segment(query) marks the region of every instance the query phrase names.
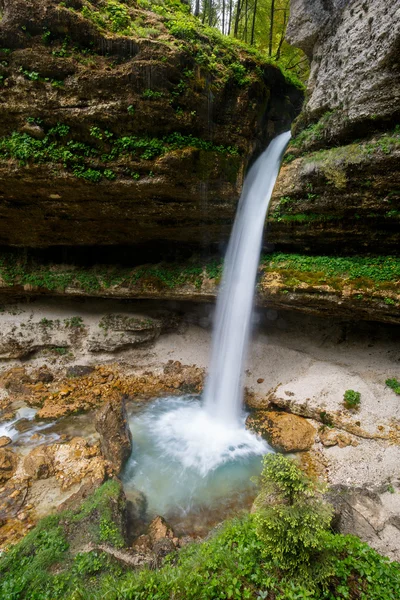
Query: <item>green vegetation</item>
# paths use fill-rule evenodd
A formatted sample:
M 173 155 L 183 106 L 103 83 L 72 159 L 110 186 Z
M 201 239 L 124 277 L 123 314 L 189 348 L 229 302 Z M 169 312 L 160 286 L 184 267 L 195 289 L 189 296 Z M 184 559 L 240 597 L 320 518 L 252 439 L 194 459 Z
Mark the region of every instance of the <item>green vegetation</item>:
M 84 325 L 82 317 L 73 316 L 64 320 L 65 327 L 68 328 L 82 328 Z
M 329 574 L 324 568 L 326 534 L 332 517 L 332 508 L 322 500 L 320 491 L 315 483 L 311 480 L 291 461 L 282 455 L 268 454 L 263 461 L 264 467 L 259 482 L 262 491 L 255 501 L 256 511 L 254 519 L 257 534 L 263 545 L 263 552 L 273 563 L 276 568 L 296 575 L 300 572 L 302 577 L 316 584 Z
M 347 409 L 358 409 L 360 404 L 361 398 L 361 393 L 353 390 L 346 390 L 344 394 L 344 404 Z
M 155 19 L 144 12 L 138 13 L 130 3 L 117 0 L 104 1 L 95 3 L 88 0 L 83 0 L 83 5 L 79 12 L 102 32 L 109 32 L 115 35 L 144 38 L 157 38 L 162 43 L 178 46 L 192 56 L 197 63 L 207 69 L 213 76 L 213 85 L 217 86 L 233 78 L 239 85 L 247 85 L 253 80 L 262 77 L 262 71 L 258 72 L 253 66 L 249 71 L 243 61 L 250 56 L 256 62 L 255 67 L 275 66 L 281 70 L 288 82 L 303 90 L 304 86 L 297 73 L 303 77 L 308 74 L 308 64 L 302 52 L 289 46 L 282 37 L 283 30 L 277 29 L 276 52 L 272 53 L 265 52 L 265 44 L 260 44 L 260 50 L 246 43 L 246 36 L 240 39 L 239 29 L 236 35 L 225 36 L 217 29 L 209 25 L 216 25 L 215 19 L 211 22 L 207 19 L 208 26 L 190 13 L 189 6 L 177 0 L 159 0 L 155 3 L 148 0 L 139 0 L 138 4 L 140 8 L 158 14 L 160 19 Z M 165 29 L 173 36 L 169 41 L 165 41 Z M 277 10 L 276 15 L 281 15 Z
M 306 148 L 311 145 L 315 143 L 323 140 L 325 131 L 334 117 L 335 113 L 334 111 L 327 111 L 319 120 L 317 123 L 311 125 L 305 129 L 298 135 L 290 141 L 290 148 Z
M 44 83 L 50 83 L 54 87 L 59 87 L 57 88 L 63 87 L 64 83 L 63 81 L 41 76 L 38 72 L 34 71 L 29 71 L 25 69 L 21 66 L 19 70 L 26 79 L 37 82 Z
M 375 136 L 370 140 L 365 142 L 355 143 L 325 150 L 321 150 L 307 154 L 307 162 L 315 162 L 323 166 L 327 169 L 337 169 L 340 167 L 344 168 L 347 163 L 354 164 L 364 161 L 366 157 L 375 155 L 379 153 L 389 154 L 400 146 L 400 127 L 398 124 L 392 131 L 379 135 Z M 323 146 L 327 133 L 327 129 L 337 113 L 328 111 L 317 123 L 310 126 L 304 130 L 290 141 L 289 149 L 295 149 L 296 153 L 287 155 L 286 162 L 289 162 L 296 157 L 307 153 L 309 148 L 319 142 Z M 363 186 L 370 187 L 371 183 L 367 181 Z
M 112 163 L 125 156 L 129 156 L 133 160 L 153 160 L 166 153 L 179 149 L 191 147 L 205 151 L 236 156 L 239 152 L 237 148 L 233 146 L 216 145 L 209 141 L 190 135 L 184 135 L 177 132 L 158 138 L 131 136 L 126 136 L 114 139 L 112 132 L 95 127 L 90 127 L 90 136 L 97 141 L 97 145 L 85 143 L 71 139 L 69 126 L 59 123 L 54 127 L 50 128 L 43 139 L 37 139 L 26 133 L 14 132 L 10 135 L 0 139 L 0 159 L 7 159 L 12 158 L 19 161 L 21 167 L 30 163 L 55 163 L 70 171 L 76 177 L 96 184 L 104 178 L 111 180 L 116 178 L 115 172 L 107 167 L 108 163 Z
M 151 100 L 154 99 L 160 99 L 164 96 L 163 92 L 157 91 L 151 90 L 153 89 L 145 89 L 142 95 L 144 97 L 143 98 Z
M 391 389 L 397 394 L 400 395 L 400 383 L 397 379 L 393 378 L 389 379 L 388 378 L 385 382 L 386 386 L 387 386 Z
M 109 481 L 99 488 L 79 507 L 73 511 L 65 511 L 59 514 L 45 518 L 17 545 L 11 548 L 0 560 L 0 596 L 2 600 L 51 600 L 73 598 L 73 589 L 79 585 L 92 586 L 96 581 L 96 577 L 101 573 L 107 572 L 107 577 L 112 578 L 122 574 L 121 568 L 107 556 L 98 552 L 78 553 L 74 556 L 71 552 L 71 547 L 78 545 L 85 546 L 88 542 L 99 543 L 104 541 L 116 547 L 124 546 L 124 540 L 114 520 L 113 511 L 119 501 L 120 485 L 114 481 Z
M 105 554 L 97 550 L 85 552 L 78 546 L 102 540 L 104 532 L 108 542 L 120 547 L 124 542 L 118 533 L 118 515 L 112 509 L 119 504 L 119 484 L 113 480 L 104 484 L 75 511 L 68 511 L 45 519 L 17 545 L 9 550 L 0 560 L 0 597 L 4 600 L 198 600 L 233 599 L 300 600 L 310 598 L 318 600 L 394 600 L 400 596 L 400 565 L 381 556 L 355 537 L 334 534 L 328 529 L 332 509 L 322 500 L 321 491 L 289 458 L 270 454 L 264 461 L 264 469 L 259 481 L 260 491 L 255 514 L 227 522 L 205 541 L 188 545 L 175 555 L 169 555 L 161 569 L 125 570 Z
M 338 278 L 355 283 L 360 282 L 369 283 L 373 285 L 385 282 L 397 282 L 400 278 L 400 257 L 394 256 L 350 256 L 346 257 L 334 256 L 317 256 L 292 253 L 275 253 L 262 257 L 262 265 L 268 270 L 279 270 L 319 275 L 318 283 L 327 282 L 331 278 Z
M 39 264 L 17 250 L 7 250 L 0 253 L 0 276 L 6 285 L 13 286 L 29 285 L 51 291 L 64 289 L 72 286 L 80 289 L 87 293 L 94 293 L 114 287 L 121 286 L 132 289 L 132 293 L 142 290 L 166 290 L 190 284 L 200 288 L 205 278 L 214 279 L 217 284 L 221 278 L 222 264 L 221 259 L 214 259 L 204 262 L 195 257 L 185 263 L 162 263 L 131 268 L 114 266 L 77 267 L 70 265 L 53 265 Z M 400 258 L 393 256 L 350 256 L 346 257 L 320 256 L 280 253 L 262 255 L 260 269 L 261 282 L 264 273 L 278 272 L 282 277 L 286 288 L 295 288 L 303 282 L 313 285 L 323 285 L 328 284 L 339 290 L 345 285 L 353 287 L 355 291 L 362 290 L 378 291 L 386 297 L 387 293 L 391 293 L 397 306 L 398 283 L 400 276 Z M 358 292 L 354 297 L 359 301 L 368 300 L 368 294 Z

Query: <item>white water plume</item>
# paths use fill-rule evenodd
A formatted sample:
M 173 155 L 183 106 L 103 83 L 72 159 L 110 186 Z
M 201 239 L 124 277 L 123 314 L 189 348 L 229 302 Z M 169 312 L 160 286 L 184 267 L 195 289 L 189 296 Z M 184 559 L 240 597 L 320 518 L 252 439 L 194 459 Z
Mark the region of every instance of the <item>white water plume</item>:
M 155 401 L 139 416 L 134 416 L 130 421 L 135 447 L 124 476 L 128 490 L 131 485 L 146 493 L 150 510 L 167 515 L 169 510 L 180 510 L 186 514 L 202 503 L 213 504 L 218 498 L 231 497 L 235 490 L 248 488 L 250 475 L 261 472 L 260 456 L 272 450 L 266 442 L 245 428 L 245 414 L 242 408 L 243 385 L 242 378 L 248 343 L 257 271 L 265 219 L 272 192 L 279 170 L 281 158 L 291 134 L 286 132 L 273 140 L 267 149 L 254 164 L 246 177 L 225 261 L 223 279 L 217 303 L 210 370 L 202 403 L 193 398 L 164 399 Z
M 214 333 L 209 373 L 205 390 L 205 405 L 208 412 L 214 418 L 227 423 L 237 423 L 242 408 L 243 392 L 242 378 L 248 345 L 257 271 L 259 262 L 265 218 L 279 170 L 282 156 L 290 139 L 290 131 L 276 137 L 251 168 L 245 180 L 224 264 L 224 271 L 216 308 Z

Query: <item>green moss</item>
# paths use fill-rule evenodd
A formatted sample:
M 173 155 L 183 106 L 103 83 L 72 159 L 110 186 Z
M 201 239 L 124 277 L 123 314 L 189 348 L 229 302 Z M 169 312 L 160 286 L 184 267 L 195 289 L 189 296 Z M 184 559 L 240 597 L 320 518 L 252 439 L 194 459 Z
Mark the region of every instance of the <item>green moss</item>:
M 389 154 L 400 147 L 400 131 L 397 125 L 394 130 L 385 134 L 376 137 L 368 141 L 346 145 L 310 153 L 306 153 L 308 148 L 304 147 L 305 142 L 299 141 L 300 136 L 291 142 L 291 146 L 299 149 L 301 151 L 295 156 L 299 156 L 305 153 L 305 159 L 307 164 L 313 164 L 325 173 L 328 182 L 334 185 L 339 189 L 344 188 L 347 182 L 346 173 L 346 167 L 349 165 L 355 165 L 364 162 L 368 157 L 372 158 L 379 153 Z M 364 186 L 368 187 L 371 183 L 365 182 Z
M 20 167 L 32 163 L 52 163 L 59 164 L 75 176 L 92 183 L 98 183 L 104 178 L 111 180 L 116 179 L 116 173 L 107 166 L 124 157 L 129 157 L 133 162 L 142 160 L 151 161 L 162 155 L 175 150 L 187 148 L 194 148 L 213 154 L 235 156 L 239 155 L 239 150 L 233 146 L 216 145 L 207 140 L 177 132 L 158 138 L 131 136 L 125 136 L 114 139 L 112 132 L 102 130 L 98 127 L 91 127 L 89 131 L 90 136 L 96 140 L 97 144 L 89 144 L 72 139 L 69 126 L 59 123 L 54 127 L 50 128 L 43 139 L 37 139 L 26 133 L 14 132 L 10 135 L 0 139 L 0 159 L 7 160 L 11 158 L 19 161 Z
M 214 77 L 214 86 L 232 79 L 240 86 L 246 86 L 261 75 L 255 69 L 271 65 L 282 71 L 286 81 L 303 91 L 306 86 L 290 71 L 283 70 L 280 65 L 252 47 L 232 37 L 223 35 L 216 29 L 207 26 L 191 14 L 188 5 L 177 0 L 159 0 L 155 3 L 148 0 L 139 0 L 138 4 L 141 9 L 155 13 L 160 16 L 159 20 L 147 16 L 146 12 L 138 13 L 130 2 L 111 0 L 107 2 L 94 2 L 84 0 L 84 5 L 79 12 L 103 32 L 132 37 L 153 37 L 166 44 L 172 44 L 192 55 L 197 63 L 208 70 Z M 256 63 L 250 71 L 243 62 L 250 57 Z M 165 29 L 171 36 L 171 40 L 165 41 Z
M 117 482 L 107 482 L 74 513 L 67 512 L 45 519 L 17 545 L 0 559 L 0 595 L 3 600 L 128 600 L 196 600 L 272 598 L 276 600 L 299 600 L 305 598 L 320 600 L 346 600 L 353 597 L 355 589 L 360 600 L 393 600 L 400 597 L 400 565 L 381 556 L 355 537 L 334 534 L 327 530 L 330 508 L 326 507 L 323 519 L 318 518 L 323 502 L 317 504 L 310 493 L 316 486 L 310 483 L 304 475 L 293 476 L 293 470 L 298 468 L 293 465 L 289 473 L 275 467 L 270 475 L 263 471 L 262 490 L 272 484 L 278 485 L 286 497 L 284 503 L 276 496 L 274 512 L 286 511 L 285 524 L 293 538 L 297 553 L 279 537 L 279 529 L 274 527 L 274 515 L 268 516 L 261 506 L 256 514 L 227 522 L 204 541 L 186 546 L 179 553 L 168 558 L 161 569 L 124 570 L 101 552 L 79 552 L 72 557 L 65 532 L 78 531 L 85 537 L 84 525 L 88 518 L 101 514 L 101 524 L 105 508 L 118 501 L 119 487 Z M 312 551 L 312 579 L 304 553 Z M 292 556 L 289 567 L 278 558 L 291 552 Z M 276 544 L 265 544 L 265 534 L 277 537 Z M 307 525 L 315 522 L 313 537 Z M 288 462 L 287 458 L 277 456 L 275 460 Z M 282 520 L 277 524 L 282 530 Z M 306 502 L 300 502 L 305 494 Z M 315 533 L 319 539 L 315 545 Z
M 130 289 L 132 294 L 165 290 L 167 296 L 169 290 L 190 285 L 200 289 L 206 276 L 218 283 L 222 272 L 222 262 L 218 259 L 202 262 L 195 258 L 185 263 L 164 263 L 135 267 L 104 267 L 98 266 L 86 268 L 62 265 L 44 265 L 27 258 L 23 252 L 14 251 L 0 253 L 0 276 L 8 286 L 20 286 L 29 285 L 50 291 L 62 291 L 68 287 L 78 288 L 89 294 L 96 294 L 113 287 Z M 391 300 L 387 304 L 398 305 L 398 288 L 397 283 L 400 278 L 400 258 L 395 256 L 320 256 L 280 253 L 274 253 L 261 257 L 260 275 L 270 272 L 279 272 L 287 288 L 297 288 L 303 283 L 311 285 L 327 284 L 340 291 L 346 285 L 350 285 L 356 290 L 377 290 Z M 357 293 L 358 300 L 369 300 L 370 296 Z
M 268 270 L 293 270 L 301 273 L 322 274 L 326 277 L 338 277 L 346 281 L 354 282 L 360 279 L 364 279 L 376 284 L 386 282 L 397 282 L 400 278 L 400 257 L 392 256 L 352 256 L 348 257 L 332 256 L 320 256 L 280 253 L 263 256 L 262 261 L 263 266 Z
M 112 507 L 118 502 L 120 494 L 120 485 L 114 481 L 109 481 L 99 488 L 75 511 L 65 511 L 42 520 L 20 543 L 8 550 L 0 560 L 0 596 L 2 600 L 48 600 L 69 598 L 73 589 L 79 584 L 93 588 L 98 585 L 98 575 L 107 571 L 112 578 L 123 573 L 120 567 L 106 556 L 100 553 L 78 553 L 74 558 L 69 549 L 77 544 L 85 547 L 90 541 L 97 543 L 104 541 L 117 547 L 124 545 L 124 541 L 113 518 Z

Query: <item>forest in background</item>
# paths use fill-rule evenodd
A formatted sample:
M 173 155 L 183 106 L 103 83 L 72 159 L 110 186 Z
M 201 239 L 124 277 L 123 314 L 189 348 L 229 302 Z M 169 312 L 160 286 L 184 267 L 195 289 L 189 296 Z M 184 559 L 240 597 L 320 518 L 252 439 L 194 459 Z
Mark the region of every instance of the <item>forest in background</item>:
M 303 81 L 307 80 L 309 73 L 309 61 L 303 51 L 290 45 L 286 39 L 286 30 L 290 12 L 290 0 L 191 0 L 193 14 L 199 18 L 203 24 L 218 28 L 224 35 L 231 36 L 255 47 L 270 58 L 280 63 L 285 70 L 291 71 Z

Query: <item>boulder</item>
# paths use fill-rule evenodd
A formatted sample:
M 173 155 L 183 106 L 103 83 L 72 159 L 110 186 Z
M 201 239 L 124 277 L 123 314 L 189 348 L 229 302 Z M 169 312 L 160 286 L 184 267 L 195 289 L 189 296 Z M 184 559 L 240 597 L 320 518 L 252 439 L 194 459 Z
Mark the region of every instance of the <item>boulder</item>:
M 400 505 L 397 499 L 398 491 L 391 487 L 392 492 L 384 492 L 364 487 L 351 488 L 345 485 L 336 485 L 331 487 L 325 498 L 334 506 L 334 517 L 332 523 L 333 529 L 339 533 L 355 535 L 378 551 L 394 560 L 400 560 Z
M 18 461 L 17 456 L 9 449 L 4 448 L 0 448 L 0 483 L 3 483 L 10 479 L 14 474 L 16 470 Z
M 130 455 L 132 450 L 132 435 L 128 423 L 124 396 L 120 402 L 109 402 L 99 409 L 96 418 L 95 427 L 100 436 L 100 445 L 101 451 L 105 459 L 111 462 L 117 474 L 119 474 Z
M 25 457 L 23 465 L 27 476 L 35 480 L 46 479 L 54 475 L 54 447 L 52 446 L 41 445 L 34 449 Z
M 12 440 L 7 436 L 1 436 L 0 439 L 0 448 L 2 448 L 10 444 L 11 444 Z
M 320 440 L 325 447 L 331 447 L 337 445 L 341 448 L 351 445 L 355 446 L 359 443 L 354 439 L 350 435 L 335 429 L 327 428 L 323 428 L 319 433 Z
M 304 418 L 289 413 L 273 411 L 259 411 L 249 416 L 246 421 L 246 427 L 263 436 L 274 449 L 284 452 L 292 452 L 305 451 L 310 449 L 314 442 L 316 434 L 315 428 Z
M 149 526 L 148 532 L 151 542 L 153 545 L 157 542 L 164 539 L 169 539 L 171 540 L 175 538 L 175 535 L 173 530 L 162 516 L 156 516 L 151 522 Z
M 47 383 L 51 383 L 54 379 L 54 377 L 52 373 L 45 367 L 44 367 L 40 369 L 39 370 L 36 376 L 35 381 L 37 383 L 42 383 L 46 384 Z
M 69 367 L 66 372 L 66 376 L 70 378 L 81 377 L 89 375 L 94 372 L 94 367 L 86 365 L 74 365 L 70 367 Z

